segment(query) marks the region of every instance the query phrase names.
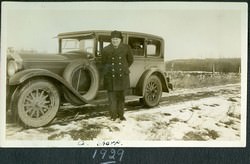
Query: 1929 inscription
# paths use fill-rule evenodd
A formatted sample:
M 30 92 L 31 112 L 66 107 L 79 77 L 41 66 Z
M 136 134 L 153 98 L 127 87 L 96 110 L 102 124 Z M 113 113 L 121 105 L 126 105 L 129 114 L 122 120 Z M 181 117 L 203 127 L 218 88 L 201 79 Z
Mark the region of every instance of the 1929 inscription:
M 92 159 L 96 161 L 100 161 L 100 164 L 108 164 L 115 163 L 119 162 L 118 163 L 122 162 L 122 161 L 125 151 L 124 149 L 115 149 L 111 148 L 113 149 L 95 149 L 92 156 Z

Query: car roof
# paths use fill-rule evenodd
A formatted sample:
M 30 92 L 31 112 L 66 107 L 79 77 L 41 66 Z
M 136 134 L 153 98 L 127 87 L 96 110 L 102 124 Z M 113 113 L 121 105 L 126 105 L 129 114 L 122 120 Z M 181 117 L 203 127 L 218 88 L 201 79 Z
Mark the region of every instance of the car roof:
M 87 36 L 97 34 L 97 35 L 100 34 L 109 34 L 113 31 L 109 30 L 91 30 L 87 31 L 83 31 L 67 32 L 58 34 L 58 38 L 70 37 L 79 36 Z M 122 34 L 133 35 L 137 35 L 141 37 L 148 37 L 157 39 L 162 40 L 163 40 L 163 38 L 159 36 L 151 34 L 138 32 L 126 31 L 122 31 L 121 30 Z

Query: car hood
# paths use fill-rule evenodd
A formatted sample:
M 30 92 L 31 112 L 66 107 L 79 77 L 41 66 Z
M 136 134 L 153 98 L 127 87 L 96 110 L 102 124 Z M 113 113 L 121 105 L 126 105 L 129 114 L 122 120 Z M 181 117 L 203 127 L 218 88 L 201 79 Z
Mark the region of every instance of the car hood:
M 34 53 L 15 53 L 8 55 L 8 58 L 11 58 L 15 60 L 20 62 L 31 61 L 41 61 L 39 62 L 46 61 L 62 61 L 73 60 L 79 58 L 85 58 L 87 57 L 87 53 L 76 53 L 58 54 L 54 54 Z
M 63 60 L 67 59 L 66 57 L 58 54 L 37 54 L 39 53 L 35 54 L 29 54 L 21 53 L 19 54 L 22 59 L 25 60 L 31 61 L 32 60 Z

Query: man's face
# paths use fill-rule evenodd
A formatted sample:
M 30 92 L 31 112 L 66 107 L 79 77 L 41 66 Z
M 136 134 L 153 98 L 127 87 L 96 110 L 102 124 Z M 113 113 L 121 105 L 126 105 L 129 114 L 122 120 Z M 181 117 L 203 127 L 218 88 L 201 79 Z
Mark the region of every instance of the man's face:
M 111 42 L 114 47 L 118 47 L 121 41 L 121 39 L 119 38 L 111 38 Z

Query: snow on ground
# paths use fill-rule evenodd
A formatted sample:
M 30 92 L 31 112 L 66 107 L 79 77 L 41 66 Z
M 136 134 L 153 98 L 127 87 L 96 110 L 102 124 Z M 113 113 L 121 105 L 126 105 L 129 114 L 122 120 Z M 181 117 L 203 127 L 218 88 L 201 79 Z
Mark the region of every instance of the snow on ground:
M 85 117 L 86 114 L 77 114 L 69 121 L 52 124 L 46 127 L 42 127 L 33 129 L 26 129 L 14 124 L 7 124 L 6 131 L 7 139 L 24 140 L 109 140 L 113 139 L 126 140 L 147 140 L 154 141 L 158 140 L 179 141 L 187 140 L 192 141 L 207 141 L 211 140 L 226 141 L 231 141 L 240 140 L 241 108 L 240 102 L 241 98 L 240 89 L 240 84 L 233 84 L 229 85 L 205 88 L 176 90 L 169 94 L 164 94 L 164 99 L 157 107 L 148 109 L 141 107 L 135 110 L 130 110 L 128 106 L 125 112 L 126 121 L 111 121 L 105 112 L 100 112 L 95 116 L 88 118 Z M 186 100 L 182 102 L 182 98 L 189 98 Z M 193 96 L 191 95 L 198 95 L 198 98 Z M 175 100 L 176 96 L 179 100 Z

